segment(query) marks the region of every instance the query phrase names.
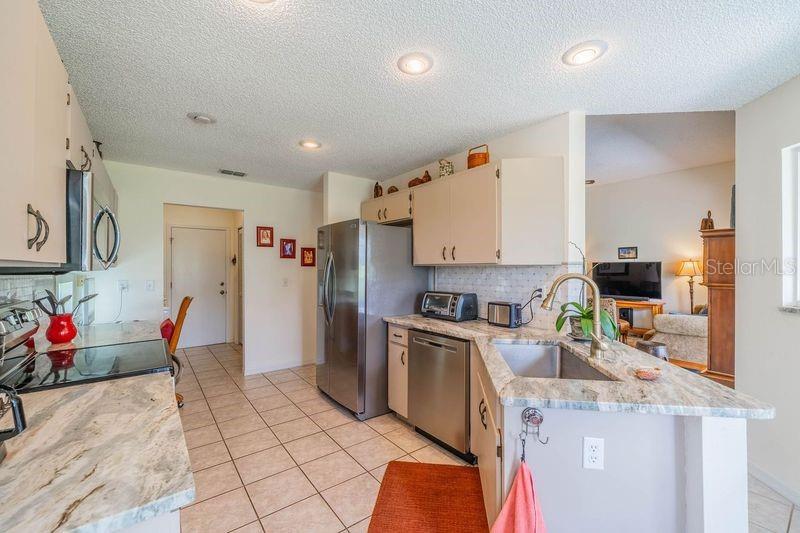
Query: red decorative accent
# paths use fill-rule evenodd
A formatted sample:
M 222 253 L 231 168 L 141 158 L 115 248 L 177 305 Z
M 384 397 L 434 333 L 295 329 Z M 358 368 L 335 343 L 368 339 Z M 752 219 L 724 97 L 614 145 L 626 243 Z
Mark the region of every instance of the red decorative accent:
M 53 344 L 60 344 L 67 343 L 73 340 L 77 334 L 77 329 L 73 321 L 72 313 L 54 315 L 50 317 L 50 323 L 46 331 L 46 338 Z
M 273 227 L 257 226 L 256 230 L 257 246 L 260 247 L 274 247 L 274 234 Z
M 280 258 L 292 259 L 296 258 L 296 239 L 280 239 Z
M 301 250 L 301 266 L 306 267 L 312 267 L 316 266 L 316 249 L 312 247 L 302 247 Z
M 175 325 L 171 319 L 167 317 L 160 325 L 160 330 L 162 338 L 169 342 L 174 332 Z

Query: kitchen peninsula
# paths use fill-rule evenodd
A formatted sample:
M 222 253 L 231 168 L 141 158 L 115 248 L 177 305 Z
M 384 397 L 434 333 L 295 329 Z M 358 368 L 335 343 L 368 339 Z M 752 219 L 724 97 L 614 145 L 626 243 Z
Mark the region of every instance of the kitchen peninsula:
M 0 482 L 4 503 L 0 516 L 4 531 L 105 531 L 116 530 L 179 531 L 179 508 L 194 500 L 195 489 L 176 401 L 172 376 L 166 371 L 153 373 L 94 382 L 73 381 L 71 385 L 44 389 L 20 395 L 27 420 L 27 430 L 4 442 L 7 454 L 0 467 Z M 52 345 L 45 339 L 48 318 L 42 318 L 38 330 L 33 337 L 37 351 L 52 356 L 60 352 L 72 356 L 77 352 L 109 348 L 125 354 L 130 346 L 130 357 L 147 357 L 153 342 L 162 343 L 157 322 L 147 321 L 81 326 L 77 337 L 69 343 Z M 10 411 L 0 421 L 2 427 L 10 426 Z M 87 368 L 84 360 L 80 374 L 102 370 Z M 67 369 L 63 369 L 62 379 L 67 380 Z
M 528 407 L 538 408 L 544 418 L 539 443 L 528 428 L 526 459 L 534 474 L 543 507 L 554 530 L 571 531 L 591 529 L 591 523 L 603 522 L 608 531 L 745 531 L 747 527 L 747 486 L 746 419 L 773 419 L 775 410 L 769 405 L 615 341 L 602 359 L 589 357 L 589 345 L 573 341 L 552 332 L 525 327 L 514 330 L 489 326 L 484 320 L 455 323 L 413 316 L 383 318 L 393 328 L 413 329 L 470 341 L 470 367 L 471 394 L 469 409 L 473 450 L 478 458 L 487 509 L 491 523 L 509 489 L 521 457 L 522 411 Z M 514 347 L 548 345 L 560 347 L 562 358 L 572 356 L 596 373 L 592 379 L 575 379 L 528 377 L 515 364 Z M 586 465 L 584 447 L 586 437 L 604 439 L 605 464 Z M 639 367 L 659 367 L 662 376 L 654 382 L 640 381 L 632 372 Z M 497 446 L 480 446 L 485 431 L 494 432 Z M 413 365 L 413 347 L 408 364 Z M 578 504 L 582 512 L 573 512 Z

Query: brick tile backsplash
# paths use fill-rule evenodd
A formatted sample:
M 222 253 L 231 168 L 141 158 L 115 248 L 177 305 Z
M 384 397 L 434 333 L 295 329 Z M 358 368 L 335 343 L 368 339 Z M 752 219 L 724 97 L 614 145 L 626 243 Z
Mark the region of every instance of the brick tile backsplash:
M 477 294 L 479 305 L 479 316 L 486 319 L 488 301 L 509 301 L 523 304 L 528 301 L 534 289 L 539 288 L 546 294 L 555 278 L 569 270 L 565 264 L 555 266 L 515 266 L 435 267 L 435 290 L 459 292 L 473 292 Z M 537 299 L 533 303 L 534 318 L 530 325 L 545 329 L 554 329 L 554 323 L 561 304 L 567 301 L 566 296 L 570 299 L 578 299 L 580 288 L 579 282 L 569 281 L 566 288 L 560 289 L 553 311 L 546 311 L 540 308 L 541 300 Z M 523 320 L 530 318 L 529 309 L 523 310 Z
M 35 293 L 37 297 L 43 296 L 43 289 L 49 289 L 55 291 L 55 278 L 51 275 L 46 275 L 26 276 L 15 275 L 11 276 L 0 276 L 0 306 L 6 304 L 9 300 L 20 301 L 31 301 Z

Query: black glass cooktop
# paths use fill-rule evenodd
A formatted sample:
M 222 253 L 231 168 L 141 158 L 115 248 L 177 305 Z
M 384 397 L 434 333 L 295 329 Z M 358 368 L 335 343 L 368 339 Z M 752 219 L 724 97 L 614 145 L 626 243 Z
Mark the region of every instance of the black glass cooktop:
M 172 365 L 163 340 L 146 341 L 86 348 L 52 351 L 44 353 L 26 353 L 17 357 L 7 357 L 0 368 L 0 383 L 13 387 L 20 393 L 31 392 L 44 389 L 126 377 L 144 374 L 171 371 Z

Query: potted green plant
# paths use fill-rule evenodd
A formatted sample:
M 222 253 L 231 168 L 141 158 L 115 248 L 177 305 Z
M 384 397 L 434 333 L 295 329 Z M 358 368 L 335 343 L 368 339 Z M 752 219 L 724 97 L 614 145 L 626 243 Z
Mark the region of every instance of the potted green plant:
M 593 307 L 586 307 L 575 301 L 571 301 L 561 306 L 561 311 L 556 320 L 556 328 L 559 333 L 568 319 L 569 321 L 573 337 L 589 340 L 593 329 Z M 614 340 L 618 339 L 619 335 L 619 331 L 615 320 L 607 310 L 601 309 L 601 326 L 604 335 Z

